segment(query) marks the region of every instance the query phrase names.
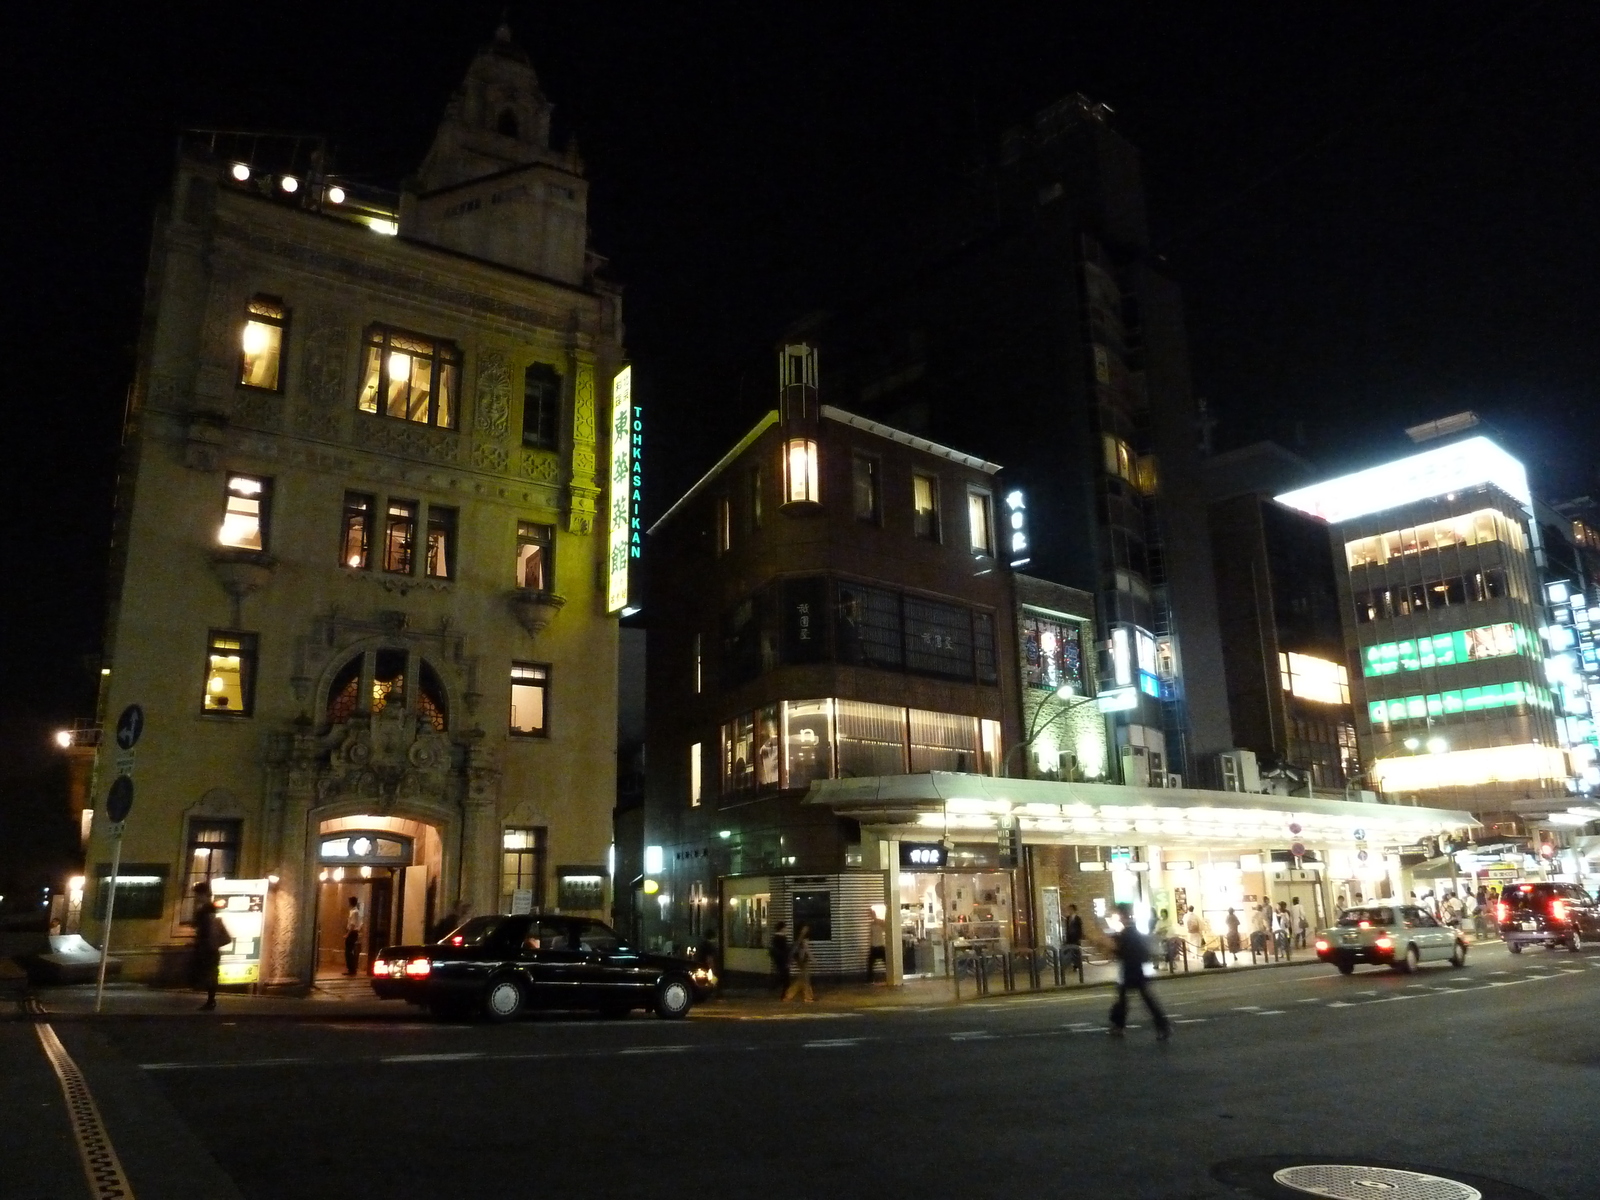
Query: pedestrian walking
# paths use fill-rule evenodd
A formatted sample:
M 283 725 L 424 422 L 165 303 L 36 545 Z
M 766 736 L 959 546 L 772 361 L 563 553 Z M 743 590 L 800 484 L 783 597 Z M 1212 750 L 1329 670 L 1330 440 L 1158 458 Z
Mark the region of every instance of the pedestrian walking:
M 356 974 L 359 961 L 361 934 L 364 922 L 358 898 L 353 896 L 349 898 L 346 919 L 346 930 L 344 944 L 345 974 L 351 976 Z
M 194 886 L 195 907 L 192 923 L 195 932 L 191 963 L 191 985 L 197 990 L 204 990 L 208 996 L 201 1007 L 202 1011 L 215 1010 L 221 949 L 233 940 L 223 921 L 218 917 L 209 884 L 203 881 Z
M 815 1000 L 810 980 L 810 973 L 812 958 L 809 933 L 809 926 L 803 925 L 798 930 L 793 947 L 792 956 L 794 975 L 782 997 L 784 1001 L 797 997 L 804 1003 L 811 1003 Z
M 873 906 L 870 910 L 869 945 L 866 969 L 866 980 L 869 985 L 873 982 L 875 964 L 882 963 L 884 967 L 885 980 L 887 984 L 888 978 L 886 940 L 885 906 Z
M 1240 920 L 1234 908 L 1228 907 L 1225 921 L 1227 949 L 1236 962 L 1241 951 Z
M 1067 913 L 1062 940 L 1067 970 L 1077 970 L 1081 967 L 1082 955 L 1083 923 L 1076 904 L 1068 904 Z
M 1250 951 L 1253 963 L 1257 954 L 1266 955 L 1268 945 L 1269 923 L 1267 915 L 1268 910 L 1265 904 L 1253 905 L 1250 911 Z
M 1163 1040 L 1170 1036 L 1172 1026 L 1152 993 L 1152 981 L 1145 971 L 1150 959 L 1149 943 L 1132 922 L 1132 904 L 1122 903 L 1116 907 L 1123 926 L 1113 939 L 1112 950 L 1119 963 L 1117 998 L 1110 1011 L 1110 1033 L 1115 1036 L 1123 1036 L 1129 1009 L 1128 992 L 1138 991 L 1154 1023 L 1157 1038 Z
M 1309 922 L 1306 911 L 1298 896 L 1292 897 L 1290 910 L 1292 926 L 1294 931 L 1295 944 L 1296 948 L 1306 948 L 1308 944 Z
M 1287 904 L 1280 900 L 1272 916 L 1272 928 L 1275 949 L 1278 955 L 1286 959 L 1290 958 L 1292 945 L 1291 920 Z
M 782 997 L 789 987 L 791 976 L 791 952 L 790 941 L 786 933 L 787 923 L 779 920 L 775 926 L 770 942 L 768 951 L 775 977 L 775 984 L 778 994 Z
M 1168 909 L 1162 909 L 1155 924 L 1156 945 L 1168 970 L 1174 970 L 1179 948 L 1178 944 L 1179 940 L 1174 933 L 1174 928 Z

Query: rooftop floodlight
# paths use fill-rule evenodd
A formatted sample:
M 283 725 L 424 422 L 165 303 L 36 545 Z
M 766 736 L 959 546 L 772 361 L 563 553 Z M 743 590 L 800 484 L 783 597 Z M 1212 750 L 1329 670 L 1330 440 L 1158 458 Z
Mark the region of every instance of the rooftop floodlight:
M 65 748 L 70 748 L 73 742 L 73 736 L 70 730 L 60 730 L 55 735 L 55 740 L 58 746 Z
M 299 182 L 297 178 L 291 175 L 283 175 L 280 180 L 280 187 L 286 193 L 292 194 L 298 190 L 299 186 Z
M 341 187 L 336 185 L 329 188 L 326 194 L 329 201 L 334 204 L 342 204 L 346 198 L 345 190 Z
M 230 173 L 234 180 L 240 182 L 247 182 L 251 176 L 251 170 L 245 163 L 236 163 L 232 165 Z

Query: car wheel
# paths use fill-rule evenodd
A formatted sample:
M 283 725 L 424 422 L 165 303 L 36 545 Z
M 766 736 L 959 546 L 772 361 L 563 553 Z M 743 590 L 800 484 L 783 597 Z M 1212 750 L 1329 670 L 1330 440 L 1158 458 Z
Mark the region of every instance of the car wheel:
M 670 976 L 661 983 L 656 995 L 655 1010 L 658 1016 L 665 1019 L 678 1019 L 687 1015 L 693 1003 L 693 992 L 688 980 L 678 976 Z
M 1452 968 L 1460 968 L 1466 966 L 1468 951 L 1468 947 L 1466 943 L 1457 941 L 1454 952 L 1449 960 Z
M 1568 939 L 1567 946 L 1570 951 L 1574 953 L 1580 952 L 1584 947 L 1584 941 L 1581 933 L 1575 926 L 1571 932 Z
M 484 994 L 482 1006 L 485 1017 L 494 1022 L 510 1021 L 520 1015 L 526 1006 L 526 994 L 522 986 L 516 979 L 509 976 L 503 976 L 491 981 Z
M 1420 955 L 1416 945 L 1410 945 L 1407 950 L 1402 962 L 1396 964 L 1396 969 L 1404 973 L 1410 974 L 1418 970 L 1420 963 Z
M 1351 962 L 1339 962 L 1335 964 L 1339 972 L 1344 975 L 1349 975 L 1353 973 L 1355 964 Z

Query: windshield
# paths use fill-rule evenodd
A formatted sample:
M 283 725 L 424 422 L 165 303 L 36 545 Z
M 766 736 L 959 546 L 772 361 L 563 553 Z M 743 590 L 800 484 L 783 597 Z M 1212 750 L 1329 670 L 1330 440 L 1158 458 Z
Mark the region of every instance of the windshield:
M 465 946 L 478 946 L 487 941 L 507 918 L 501 915 L 473 917 L 449 933 L 439 939 L 439 942 Z
M 1395 923 L 1394 909 L 1387 907 L 1364 907 L 1345 910 L 1338 918 L 1337 925 L 1341 927 L 1380 926 L 1387 926 Z

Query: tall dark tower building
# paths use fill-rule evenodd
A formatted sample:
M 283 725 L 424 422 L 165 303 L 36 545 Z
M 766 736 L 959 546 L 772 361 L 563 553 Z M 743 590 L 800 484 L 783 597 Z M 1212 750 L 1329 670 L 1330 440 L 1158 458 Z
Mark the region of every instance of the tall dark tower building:
M 1153 783 L 1201 772 L 1207 755 L 1232 746 L 1202 484 L 1199 413 L 1191 390 L 1181 297 L 1151 256 L 1137 151 L 1109 125 L 1109 109 L 1074 95 L 1039 113 L 1031 126 L 1009 131 L 982 182 L 980 212 L 965 218 L 962 235 L 930 248 L 920 267 L 880 293 L 832 314 L 809 332 L 824 348 L 839 405 L 1008 465 L 1008 485 L 1028 493 L 1032 530 L 1031 573 L 1096 595 L 1102 708 L 1111 720 L 1124 783 Z

